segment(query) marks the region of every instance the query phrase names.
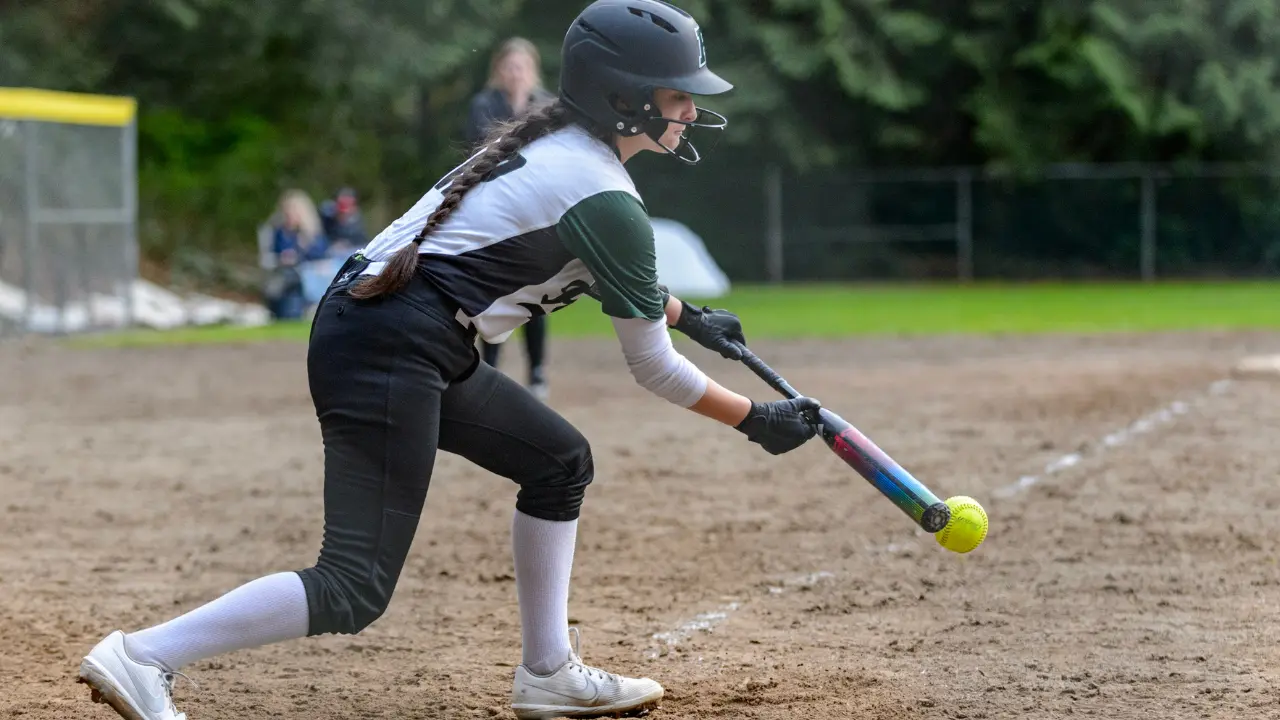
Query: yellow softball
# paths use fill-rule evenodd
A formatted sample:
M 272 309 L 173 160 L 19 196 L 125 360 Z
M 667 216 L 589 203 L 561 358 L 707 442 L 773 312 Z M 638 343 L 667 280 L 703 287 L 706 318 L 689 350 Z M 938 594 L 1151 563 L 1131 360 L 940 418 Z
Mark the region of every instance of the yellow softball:
M 967 553 L 977 548 L 985 539 L 988 529 L 988 517 L 982 506 L 973 498 L 966 496 L 955 496 L 944 501 L 952 511 L 948 524 L 935 535 L 937 541 L 942 547 L 957 553 Z

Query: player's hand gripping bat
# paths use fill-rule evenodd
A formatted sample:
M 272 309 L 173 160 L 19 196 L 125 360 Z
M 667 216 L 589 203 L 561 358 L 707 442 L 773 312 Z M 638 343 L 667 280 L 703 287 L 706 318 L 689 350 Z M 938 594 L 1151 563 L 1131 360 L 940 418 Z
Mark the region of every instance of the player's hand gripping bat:
M 927 532 L 937 533 L 947 526 L 951 515 L 950 507 L 847 421 L 824 407 L 820 411 L 819 434 L 832 451 L 861 475 Z M 744 346 L 739 345 L 743 352 L 742 361 L 769 385 L 784 396 L 792 399 L 802 396 L 763 361 Z

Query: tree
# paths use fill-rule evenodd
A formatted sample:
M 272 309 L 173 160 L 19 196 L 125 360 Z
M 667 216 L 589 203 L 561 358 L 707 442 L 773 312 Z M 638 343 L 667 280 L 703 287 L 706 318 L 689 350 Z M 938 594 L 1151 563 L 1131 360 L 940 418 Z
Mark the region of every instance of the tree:
M 1162 160 L 1207 158 L 1240 159 L 1273 153 L 1280 122 L 1280 32 L 1275 21 L 1280 12 L 1279 0 L 1190 0 L 1176 4 L 1150 0 L 1096 0 L 1080 5 L 1043 1 L 1023 3 L 1019 12 L 1010 13 L 1006 3 L 987 0 L 970 2 L 966 26 L 953 40 L 956 53 L 979 77 L 964 106 L 975 118 L 974 139 L 992 159 L 1020 166 L 1066 160 Z

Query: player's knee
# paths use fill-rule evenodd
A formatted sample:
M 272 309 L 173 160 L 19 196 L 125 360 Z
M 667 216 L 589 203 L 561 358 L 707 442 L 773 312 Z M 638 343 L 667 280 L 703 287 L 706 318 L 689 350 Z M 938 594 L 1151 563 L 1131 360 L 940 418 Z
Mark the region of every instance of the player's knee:
M 395 586 L 356 576 L 322 560 L 315 566 L 299 572 L 307 592 L 310 618 L 309 635 L 332 634 L 357 634 L 381 617 L 388 607 Z
M 366 590 L 357 596 L 357 602 L 353 603 L 353 609 L 341 632 L 347 634 L 357 634 L 377 620 L 384 614 L 389 604 L 390 598 L 389 594 L 376 591 Z
M 517 479 L 521 486 L 517 499 L 516 507 L 520 511 L 537 518 L 554 521 L 570 521 L 578 518 L 587 488 L 594 478 L 594 464 L 590 444 L 581 434 L 575 432 L 573 437 L 554 455 L 554 461 L 543 464 L 543 470 L 531 472 L 529 476 Z

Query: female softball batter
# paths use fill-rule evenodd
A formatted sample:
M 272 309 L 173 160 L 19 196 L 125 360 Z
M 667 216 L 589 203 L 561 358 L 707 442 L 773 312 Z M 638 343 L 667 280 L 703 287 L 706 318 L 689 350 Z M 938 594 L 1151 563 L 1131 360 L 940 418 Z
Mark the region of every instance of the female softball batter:
M 708 69 L 701 32 L 692 16 L 660 0 L 597 0 L 582 12 L 566 33 L 559 98 L 505 128 L 353 257 L 335 279 L 314 317 L 307 363 L 310 387 L 324 442 L 324 537 L 315 566 L 261 577 L 166 623 L 127 634 L 116 630 L 94 647 L 81 663 L 79 677 L 129 720 L 184 720 L 172 703 L 172 682 L 181 666 L 225 652 L 327 633 L 357 634 L 385 612 L 415 534 L 437 451 L 456 453 L 519 485 L 512 524 L 512 542 L 522 633 L 522 663 L 515 669 L 511 702 L 517 718 L 594 717 L 655 707 L 664 691 L 655 680 L 625 678 L 584 664 L 569 636 L 567 604 L 579 511 L 594 469 L 588 442 L 572 425 L 514 381 L 479 360 L 474 339 L 501 340 L 533 316 L 553 311 L 590 292 L 610 317 L 634 380 L 661 398 L 735 428 L 773 455 L 788 452 L 812 438 L 817 402 L 808 398 L 758 403 L 721 387 L 673 349 L 668 326 L 729 358 L 738 357 L 745 338 L 733 314 L 692 307 L 664 292 L 656 277 L 654 242 L 648 216 L 623 163 L 645 149 L 696 164 L 699 152 L 682 135 L 686 127 L 723 128 L 725 118 L 695 107 L 691 96 L 723 93 L 732 87 Z

